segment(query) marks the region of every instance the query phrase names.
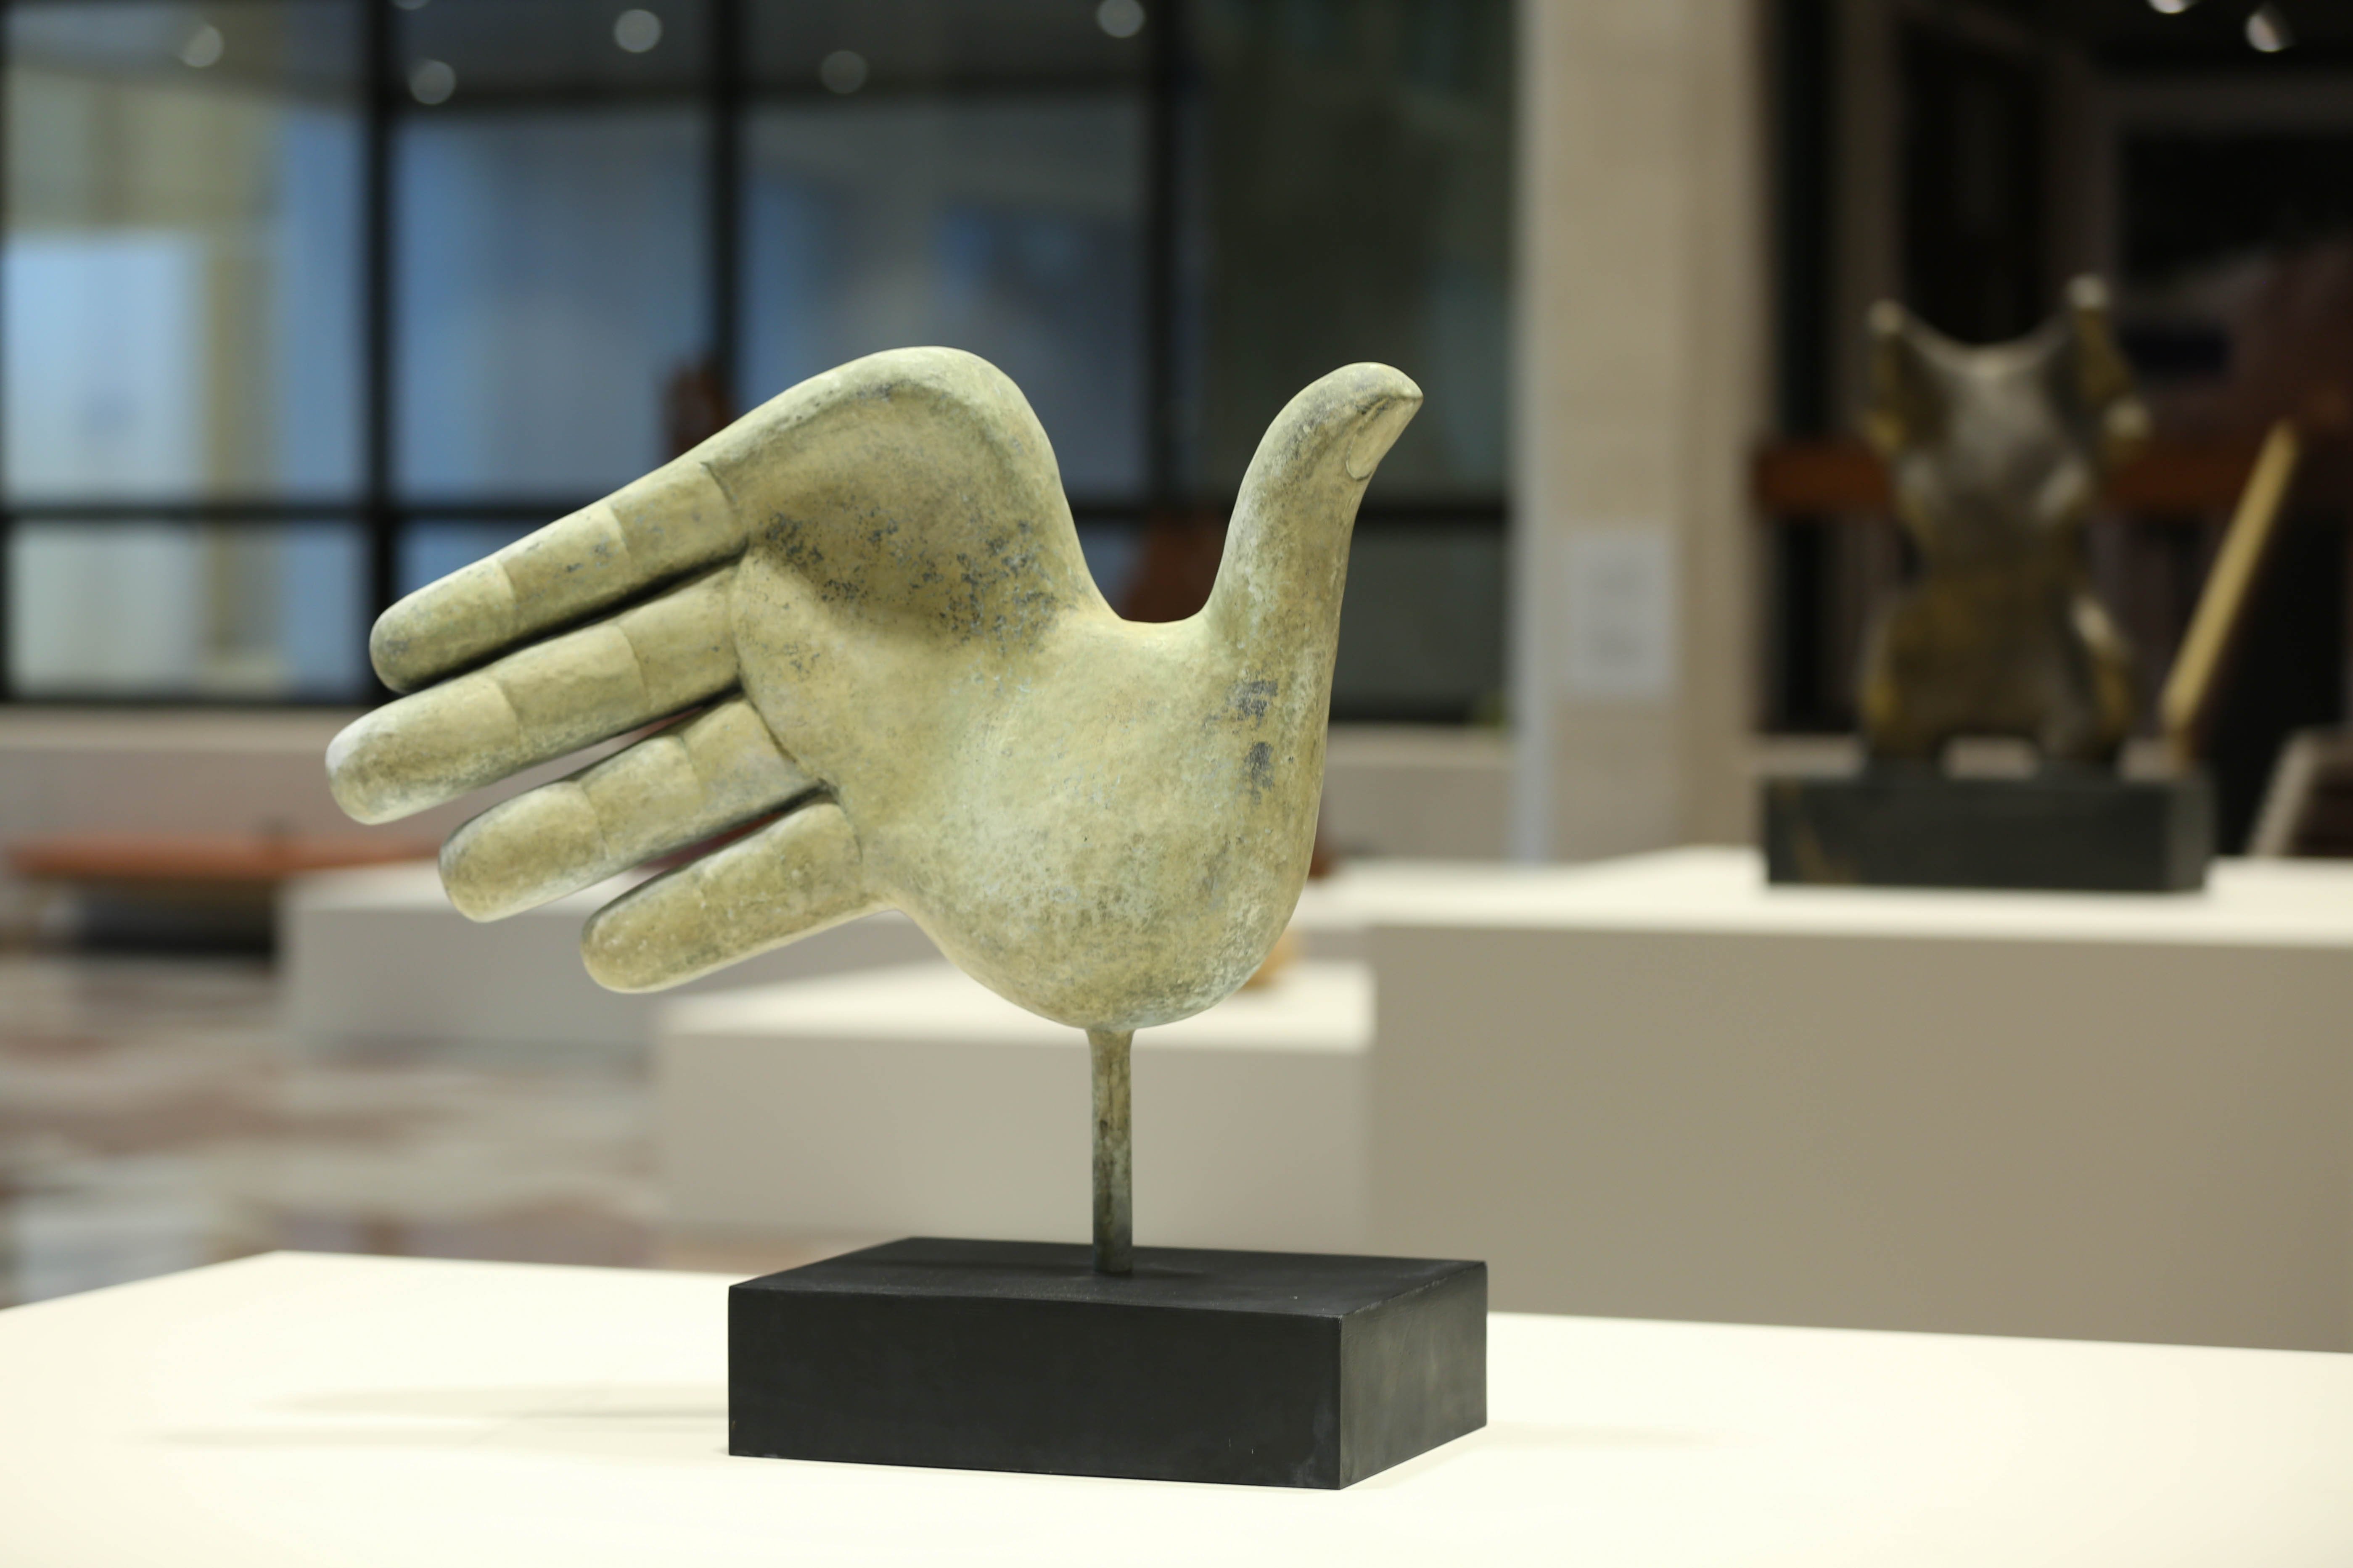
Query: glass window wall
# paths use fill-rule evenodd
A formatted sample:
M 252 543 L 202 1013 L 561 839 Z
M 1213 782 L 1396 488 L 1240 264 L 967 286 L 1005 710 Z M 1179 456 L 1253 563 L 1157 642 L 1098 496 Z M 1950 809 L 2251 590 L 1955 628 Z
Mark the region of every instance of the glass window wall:
M 1079 500 L 1140 500 L 1145 493 L 1144 116 L 1141 104 L 1123 97 L 991 98 L 931 101 L 913 95 L 838 103 L 763 105 L 751 119 L 746 151 L 746 291 L 742 387 L 747 405 L 849 358 L 904 344 L 938 343 L 965 348 L 998 365 L 1023 389 L 1052 441 L 1066 487 Z
M 7 654 L 12 679 L 24 697 L 61 700 L 170 699 L 241 700 L 339 700 L 355 690 L 365 673 L 364 649 L 350 635 L 368 611 L 367 542 L 363 529 L 350 522 L 290 521 L 194 524 L 166 520 L 111 520 L 22 521 L 11 528 L 5 562 Z
M 7 10 L 5 320 L 0 321 L 5 494 L 16 505 L 195 497 L 353 497 L 361 484 L 360 129 L 353 13 L 334 5 L 16 4 Z
M 669 381 L 702 362 L 707 341 L 708 225 L 702 211 L 704 124 L 691 109 L 466 112 L 456 102 L 404 118 L 394 144 L 396 489 L 402 500 L 595 495 L 617 487 L 667 459 L 662 395 Z
M 197 5 L 6 3 L 5 251 L 0 253 L 0 695 L 15 700 L 370 700 L 365 629 L 382 605 L 652 467 L 807 375 L 884 347 L 941 342 L 987 357 L 1024 388 L 1053 442 L 1089 560 L 1113 605 L 1179 605 L 1192 586 L 1163 581 L 1154 529 L 1215 532 L 1265 424 L 1299 386 L 1352 359 L 1397 363 L 1431 395 L 1361 518 L 1334 702 L 1342 718 L 1461 719 L 1493 711 L 1500 686 L 1508 0 L 234 0 Z

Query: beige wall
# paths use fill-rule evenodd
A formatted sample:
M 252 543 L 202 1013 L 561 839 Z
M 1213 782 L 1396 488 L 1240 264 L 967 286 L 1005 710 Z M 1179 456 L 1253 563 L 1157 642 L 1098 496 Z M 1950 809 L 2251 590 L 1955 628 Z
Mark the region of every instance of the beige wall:
M 1757 0 L 1527 0 L 1521 9 L 1514 489 L 1514 853 L 1527 858 L 1596 857 L 1687 840 L 1746 837 L 1750 807 L 1745 754 L 1752 719 L 1753 585 L 1746 488 L 1747 456 L 1762 427 L 1766 285 L 1761 6 Z

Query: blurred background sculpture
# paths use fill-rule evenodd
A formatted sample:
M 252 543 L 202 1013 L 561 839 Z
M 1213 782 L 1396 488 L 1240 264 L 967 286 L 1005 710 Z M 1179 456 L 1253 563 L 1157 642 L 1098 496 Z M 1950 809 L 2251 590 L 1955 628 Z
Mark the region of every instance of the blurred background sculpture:
M 2130 650 L 2093 590 L 2084 558 L 2083 528 L 2104 476 L 2146 437 L 2148 420 L 2109 328 L 2105 286 L 2087 276 L 2071 284 L 2066 310 L 2028 337 L 1988 347 L 1962 347 L 1890 301 L 1871 313 L 1873 396 L 1866 432 L 1888 465 L 1899 514 L 1921 556 L 1920 578 L 1880 619 L 1864 657 L 1860 719 L 1873 760 L 1934 762 L 1955 736 L 2014 736 L 2034 742 L 2045 762 L 2112 763 L 2135 721 Z
M 1046 434 L 1011 381 L 967 353 L 913 348 L 869 356 L 799 384 L 640 481 L 395 605 L 375 626 L 371 657 L 386 684 L 413 693 L 346 729 L 328 756 L 335 798 L 363 822 L 390 821 L 674 714 L 692 714 L 563 780 L 500 804 L 452 835 L 441 863 L 451 901 L 476 920 L 516 913 L 743 825 L 774 819 L 641 885 L 596 912 L 583 939 L 590 973 L 617 990 L 660 989 L 887 905 L 903 910 L 965 971 L 1022 1007 L 1088 1031 L 1095 1052 L 1097 1266 L 1128 1267 L 1127 1056 L 1133 1031 L 1199 1013 L 1246 981 L 1283 931 L 1309 868 L 1349 531 L 1374 468 L 1421 400 L 1411 381 L 1384 365 L 1355 364 L 1317 381 L 1282 409 L 1249 468 L 1208 605 L 1167 626 L 1123 621 L 1089 574 Z

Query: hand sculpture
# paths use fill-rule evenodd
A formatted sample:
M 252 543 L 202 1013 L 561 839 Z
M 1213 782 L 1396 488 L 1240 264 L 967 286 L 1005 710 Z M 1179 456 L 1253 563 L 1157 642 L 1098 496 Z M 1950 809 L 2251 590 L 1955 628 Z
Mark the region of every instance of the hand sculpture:
M 2104 763 L 2114 759 L 2134 720 L 2129 655 L 2122 637 L 2092 592 L 2083 558 L 2082 528 L 2105 470 L 2126 457 L 2146 433 L 2147 418 L 2107 327 L 2105 292 L 2095 278 L 2071 285 L 2069 311 L 2021 341 L 1972 350 L 1943 338 L 1890 302 L 1872 311 L 1873 404 L 1866 427 L 1890 468 L 1899 512 L 1924 559 L 1920 580 L 1877 624 L 1864 658 L 1862 725 L 1873 757 L 1929 762 L 1957 734 L 2015 735 L 2034 741 L 2048 760 Z
M 343 731 L 328 753 L 332 788 L 346 812 L 367 823 L 396 819 L 669 715 L 693 714 L 565 780 L 507 800 L 459 828 L 443 850 L 442 878 L 458 908 L 485 921 L 528 909 L 744 823 L 776 819 L 622 896 L 592 917 L 583 941 L 589 972 L 617 990 L 663 988 L 886 905 L 903 909 L 964 970 L 1022 1007 L 1089 1031 L 1097 1047 L 1099 1122 L 1110 1071 L 1123 1129 L 1127 1034 L 1200 1012 L 1233 991 L 1261 962 L 1295 907 L 1311 850 L 1349 532 L 1366 481 L 1420 401 L 1409 379 L 1378 364 L 1345 367 L 1305 389 L 1276 418 L 1246 474 L 1214 594 L 1199 616 L 1173 625 L 1127 624 L 1108 608 L 1089 574 L 1046 437 L 1017 387 L 983 361 L 953 350 L 916 349 L 873 355 L 801 384 L 646 479 L 393 605 L 371 637 L 375 669 L 405 697 Z M 1098 1223 L 1102 1237 L 1105 1144 L 1098 1130 Z

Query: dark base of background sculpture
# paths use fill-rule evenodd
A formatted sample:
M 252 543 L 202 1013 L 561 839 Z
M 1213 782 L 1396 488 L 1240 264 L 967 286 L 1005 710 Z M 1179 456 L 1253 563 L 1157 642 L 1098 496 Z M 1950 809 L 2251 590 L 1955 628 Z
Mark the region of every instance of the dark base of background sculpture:
M 2135 892 L 2188 891 L 2201 888 L 2213 850 L 2214 810 L 2211 789 L 2203 777 L 2128 781 L 2094 772 L 2010 778 L 1956 778 L 1889 770 L 1842 777 L 1775 779 L 1765 784 L 1765 835 L 1769 880 L 1790 883 Z
M 1084 1245 L 915 1238 L 899 1241 L 738 1284 L 729 1292 L 730 1453 L 744 1456 L 1327 1489 L 1345 1487 L 1485 1425 L 1486 1268 L 1483 1263 L 1136 1247 L 1132 1276 L 1096 1275 Z

